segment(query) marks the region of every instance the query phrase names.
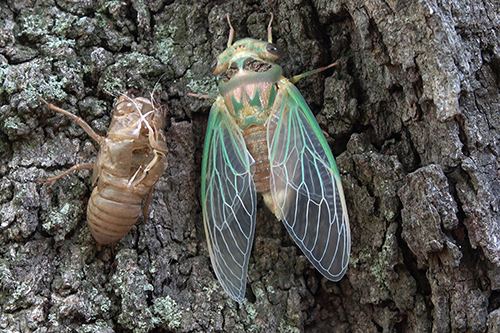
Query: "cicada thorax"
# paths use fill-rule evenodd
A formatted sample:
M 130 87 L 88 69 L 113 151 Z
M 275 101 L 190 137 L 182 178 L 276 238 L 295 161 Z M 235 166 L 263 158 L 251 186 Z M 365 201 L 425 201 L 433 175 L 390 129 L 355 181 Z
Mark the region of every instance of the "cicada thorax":
M 221 76 L 219 88 L 229 112 L 240 128 L 248 151 L 255 161 L 255 173 L 253 177 L 257 192 L 265 194 L 270 192 L 270 165 L 268 155 L 268 141 L 267 124 L 273 108 L 278 89 L 276 82 L 281 78 L 281 66 L 251 57 L 243 57 L 234 61 Z

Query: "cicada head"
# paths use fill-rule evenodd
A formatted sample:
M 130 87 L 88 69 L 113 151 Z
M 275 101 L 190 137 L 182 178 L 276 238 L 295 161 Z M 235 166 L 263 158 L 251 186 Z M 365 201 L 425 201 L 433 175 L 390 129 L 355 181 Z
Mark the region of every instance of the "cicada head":
M 148 108 L 149 100 L 142 98 L 142 99 L 147 102 L 146 104 L 130 95 L 127 93 L 123 93 L 118 99 L 115 105 L 113 112 L 112 120 L 109 127 L 107 136 L 110 138 L 117 138 L 122 140 L 127 139 L 137 139 L 140 134 L 142 120 L 140 112 L 145 108 Z
M 271 13 L 271 19 L 268 28 L 268 42 L 246 38 L 238 41 L 233 44 L 234 30 L 231 24 L 229 14 L 227 14 L 227 18 L 230 28 L 230 32 L 228 42 L 228 48 L 212 62 L 211 67 L 213 74 L 220 75 L 229 68 L 233 66 L 233 62 L 243 59 L 243 61 L 251 61 L 256 59 L 262 61 L 262 62 L 267 61 L 272 64 L 282 53 L 280 47 L 277 45 L 272 43 L 272 32 L 271 25 L 274 17 Z M 256 71 L 261 72 L 266 71 L 259 68 Z M 241 65 L 239 69 L 244 69 Z
M 252 125 L 261 125 L 267 121 L 270 106 L 274 101 L 277 89 L 276 84 L 282 76 L 282 68 L 273 62 L 281 55 L 280 49 L 273 43 L 246 38 L 238 41 L 231 46 L 218 57 L 214 72 L 219 75 L 219 93 L 223 98 L 229 112 L 236 120 L 239 126 L 244 129 Z
M 213 73 L 219 76 L 219 91 L 223 96 L 229 91 L 242 86 L 258 83 L 275 83 L 282 77 L 282 70 L 280 66 L 274 63 L 281 53 L 280 49 L 277 45 L 267 42 L 246 38 L 236 42 L 220 55 L 213 64 Z
M 270 42 L 261 41 L 249 38 L 245 38 L 236 42 L 227 49 L 214 60 L 211 66 L 212 73 L 216 75 L 220 75 L 226 71 L 231 66 L 232 68 L 235 63 L 241 65 L 241 60 L 259 60 L 274 65 L 274 61 L 279 58 L 282 52 L 279 46 Z M 244 69 L 240 65 L 239 69 Z

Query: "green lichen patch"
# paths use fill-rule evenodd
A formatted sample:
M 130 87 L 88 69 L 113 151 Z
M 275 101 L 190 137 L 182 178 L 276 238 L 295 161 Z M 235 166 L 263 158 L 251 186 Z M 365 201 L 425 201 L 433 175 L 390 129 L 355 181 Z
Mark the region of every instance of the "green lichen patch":
M 81 333 L 92 333 L 96 332 L 103 333 L 114 333 L 115 331 L 112 321 L 97 320 L 95 323 L 89 324 L 83 324 L 79 327 L 75 328 L 76 332 Z
M 189 92 L 197 94 L 202 95 L 206 94 L 215 98 L 218 94 L 218 89 L 217 82 L 212 75 L 203 77 L 198 77 L 189 69 L 184 76 L 184 78 L 187 82 L 186 87 Z
M 110 282 L 115 292 L 121 299 L 121 308 L 118 317 L 118 321 L 122 326 L 131 330 L 135 333 L 149 332 L 154 327 L 152 310 L 148 307 L 148 293 L 152 291 L 153 287 L 148 281 L 146 274 L 138 266 L 138 259 L 136 250 L 127 249 L 123 249 L 117 254 L 116 258 L 118 265 L 116 272 L 111 278 Z
M 154 300 L 152 308 L 153 313 L 156 317 L 155 320 L 157 325 L 166 326 L 170 330 L 174 330 L 181 327 L 183 316 L 183 312 L 174 300 L 168 296 L 164 297 L 161 297 Z
M 54 240 L 57 242 L 64 240 L 67 234 L 73 231 L 78 224 L 81 223 L 83 215 L 83 203 L 79 200 L 73 200 L 69 203 L 67 202 L 63 204 L 61 208 L 54 207 L 47 215 L 45 221 L 42 225 L 43 230 L 49 234 L 54 236 Z
M 98 88 L 102 91 L 110 93 L 117 96 L 127 89 L 134 88 L 140 91 L 147 87 L 152 91 L 157 81 L 162 75 L 166 73 L 167 68 L 159 62 L 156 58 L 136 52 L 119 56 L 113 64 L 107 67 L 99 81 Z M 165 79 L 169 76 L 167 72 Z
M 20 35 L 28 39 L 32 42 L 38 42 L 42 38 L 48 35 L 53 25 L 53 21 L 51 17 L 44 14 L 42 8 L 37 8 L 36 10 L 32 10 L 26 9 L 21 12 L 17 20 L 20 30 Z

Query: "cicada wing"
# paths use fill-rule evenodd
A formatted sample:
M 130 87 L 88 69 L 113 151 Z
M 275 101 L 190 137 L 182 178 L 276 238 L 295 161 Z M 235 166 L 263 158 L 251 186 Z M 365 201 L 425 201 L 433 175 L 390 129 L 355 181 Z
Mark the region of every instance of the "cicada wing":
M 243 300 L 245 294 L 247 270 L 254 235 L 256 214 L 256 192 L 253 180 L 254 162 L 247 150 L 243 137 L 240 131 L 227 115 L 227 110 L 220 96 L 212 107 L 207 129 L 204 151 L 202 171 L 202 203 L 204 223 L 212 264 L 215 272 L 224 289 L 234 300 L 239 302 Z
M 346 205 L 340 178 L 332 153 L 316 120 L 297 88 L 285 78 L 279 82 L 279 91 L 268 127 L 269 158 L 271 166 L 271 192 L 276 215 L 280 217 L 292 237 L 313 265 L 328 279 L 334 281 L 340 280 L 344 275 L 349 261 L 350 251 L 350 231 Z

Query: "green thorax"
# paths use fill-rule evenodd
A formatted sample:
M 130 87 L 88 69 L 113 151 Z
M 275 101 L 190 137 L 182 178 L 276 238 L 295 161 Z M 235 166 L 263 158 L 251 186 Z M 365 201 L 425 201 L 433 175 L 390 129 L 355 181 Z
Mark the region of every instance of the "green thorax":
M 246 38 L 235 43 L 231 46 L 217 58 L 217 72 L 219 72 L 219 93 L 223 97 L 229 112 L 235 119 L 239 127 L 243 130 L 252 125 L 263 125 L 269 117 L 277 92 L 276 82 L 282 77 L 282 68 L 272 62 L 278 57 L 269 52 L 269 45 L 275 46 L 267 42 Z

